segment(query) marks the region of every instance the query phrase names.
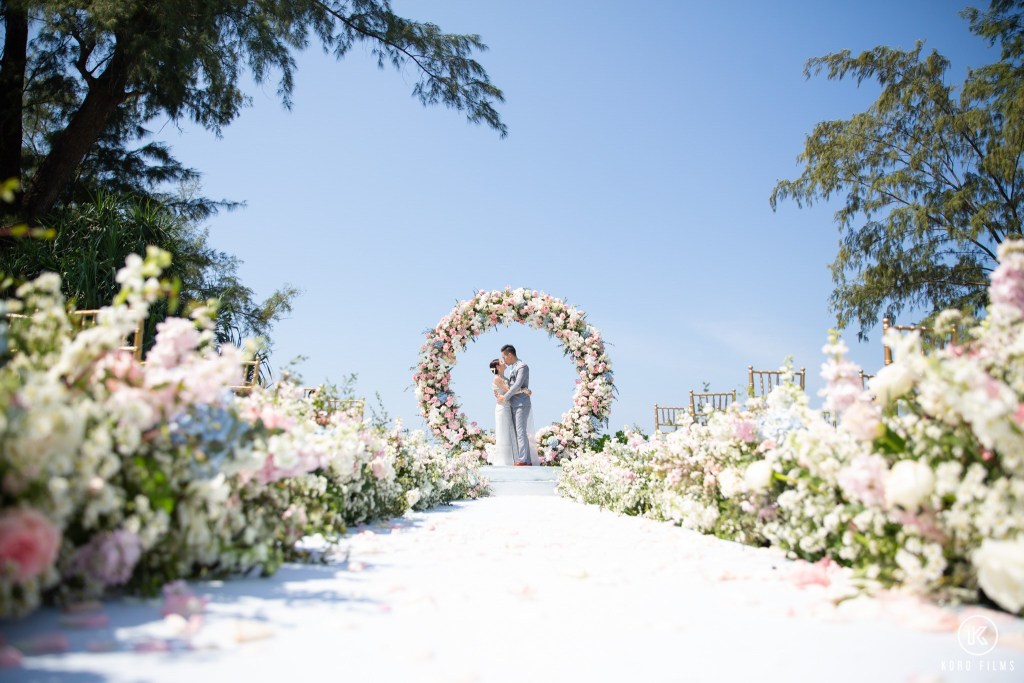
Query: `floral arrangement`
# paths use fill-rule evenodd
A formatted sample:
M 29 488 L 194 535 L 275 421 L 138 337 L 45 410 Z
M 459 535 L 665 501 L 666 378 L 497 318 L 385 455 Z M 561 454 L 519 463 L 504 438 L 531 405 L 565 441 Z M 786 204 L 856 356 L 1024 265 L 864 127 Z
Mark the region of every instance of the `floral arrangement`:
M 343 413 L 322 415 L 289 378 L 240 398 L 226 388 L 241 382 L 243 351 L 232 347 L 214 348 L 210 308 L 197 308 L 191 319 L 171 318 L 159 324 L 156 341 L 143 363 L 117 349 L 169 284 L 158 279 L 170 256 L 154 249 L 144 258 L 132 256 L 117 277 L 123 288 L 116 302 L 99 313 L 97 326 L 75 333 L 69 321 L 57 276 L 46 274 L 18 288 L 15 297 L 0 303 L 7 316 L 0 317 L 0 511 L 0 616 L 25 614 L 46 598 L 69 601 L 117 590 L 154 594 L 174 579 L 260 570 L 270 574 L 285 560 L 302 557 L 299 540 L 314 533 L 336 541 L 349 525 L 487 491 L 472 462 L 429 445 L 424 435 L 376 430 Z
M 607 420 L 615 390 L 612 366 L 599 331 L 587 323 L 583 312 L 548 294 L 532 290 L 507 288 L 503 290 L 480 291 L 473 298 L 459 302 L 426 336 L 414 375 L 416 396 L 422 414 L 431 430 L 453 451 L 470 453 L 483 459 L 488 440 L 487 435 L 460 410 L 457 398 L 451 391 L 451 371 L 456 363 L 456 354 L 483 333 L 502 324 L 518 323 L 545 330 L 559 341 L 579 372 L 571 410 L 563 414 L 561 422 L 541 428 L 535 436 L 541 463 L 554 464 L 585 444 Z
M 644 514 L 732 540 L 781 548 L 794 558 L 835 563 L 853 568 L 864 586 L 897 586 L 947 599 L 976 599 L 981 593 L 1010 613 L 1024 613 L 1024 242 L 1007 241 L 999 249 L 1000 266 L 993 272 L 987 314 L 979 323 L 952 311 L 940 315 L 935 332 L 945 335 L 956 325 L 963 342 L 928 351 L 919 333 L 890 332 L 885 342 L 894 349 L 894 359 L 862 389 L 858 366 L 845 359 L 846 347 L 834 332 L 824 350 L 825 410 L 838 417 L 838 429 L 809 407 L 806 394 L 790 383 L 768 395 L 711 415 L 705 426 L 685 419 L 677 431 L 583 455 L 565 466 L 559 487 L 563 495 L 633 514 Z

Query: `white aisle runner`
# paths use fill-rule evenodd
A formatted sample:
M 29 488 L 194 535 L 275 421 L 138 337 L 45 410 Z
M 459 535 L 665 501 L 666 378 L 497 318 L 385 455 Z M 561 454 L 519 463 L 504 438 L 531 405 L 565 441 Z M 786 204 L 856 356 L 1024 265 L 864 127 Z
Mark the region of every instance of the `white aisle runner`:
M 103 606 L 110 628 L 75 632 L 59 628 L 57 612 L 48 609 L 24 622 L 2 624 L 8 644 L 57 629 L 71 635 L 69 654 L 27 656 L 23 668 L 0 671 L 0 680 L 121 681 L 398 681 L 462 683 L 500 681 L 520 683 L 594 681 L 1015 681 L 1024 675 L 1023 622 L 984 610 L 999 623 L 1000 646 L 984 657 L 967 655 L 947 622 L 956 615 L 925 606 L 862 601 L 856 609 L 837 610 L 827 601 L 828 587 L 797 587 L 790 578 L 794 565 L 772 553 L 710 538 L 665 524 L 616 515 L 551 496 L 500 496 L 420 513 L 351 533 L 345 542 L 349 559 L 325 566 L 289 565 L 274 578 L 193 584 L 194 591 L 209 598 L 204 623 L 190 639 L 169 641 L 179 651 L 146 653 L 181 626 L 159 620 L 159 602 L 114 602 Z

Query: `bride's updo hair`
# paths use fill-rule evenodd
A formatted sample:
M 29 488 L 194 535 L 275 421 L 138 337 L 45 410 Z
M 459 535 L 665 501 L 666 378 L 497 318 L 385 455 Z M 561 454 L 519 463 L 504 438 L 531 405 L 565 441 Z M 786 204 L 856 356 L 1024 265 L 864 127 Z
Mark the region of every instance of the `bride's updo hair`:
M 488 363 L 493 375 L 498 375 L 498 368 L 501 362 L 499 359 L 495 359 Z

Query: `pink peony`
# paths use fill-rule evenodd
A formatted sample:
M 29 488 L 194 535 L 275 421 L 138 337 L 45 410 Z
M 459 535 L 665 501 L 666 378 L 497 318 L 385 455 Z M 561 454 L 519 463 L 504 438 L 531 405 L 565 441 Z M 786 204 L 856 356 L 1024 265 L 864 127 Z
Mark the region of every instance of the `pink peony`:
M 61 542 L 61 534 L 58 528 L 47 518 L 36 510 L 23 508 L 14 508 L 0 513 L 0 572 L 11 577 L 15 583 L 22 583 L 38 576 L 54 564 Z

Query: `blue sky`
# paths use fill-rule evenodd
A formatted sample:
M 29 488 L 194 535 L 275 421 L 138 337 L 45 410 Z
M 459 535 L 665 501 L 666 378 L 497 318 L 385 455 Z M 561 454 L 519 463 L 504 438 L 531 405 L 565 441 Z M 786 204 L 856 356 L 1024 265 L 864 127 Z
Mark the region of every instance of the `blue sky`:
M 393 3 L 401 16 L 437 23 L 447 31 L 479 33 L 490 49 L 478 57 L 508 100 L 499 110 L 510 131 L 506 140 L 444 108 L 424 108 L 410 96 L 414 72 L 378 71 L 368 50 L 358 47 L 341 63 L 315 49 L 300 55 L 293 109 L 287 112 L 276 99 L 274 82 L 249 88 L 254 102 L 219 138 L 194 126 L 168 124 L 158 131 L 183 162 L 201 171 L 206 195 L 246 201 L 248 207 L 210 220 L 212 243 L 242 258 L 241 277 L 263 297 L 287 281 L 303 290 L 292 316 L 275 327 L 273 362 L 279 367 L 300 354 L 308 359 L 297 367 L 309 384 L 358 372 L 357 392 L 369 398 L 379 391 L 388 411 L 412 427 L 421 427 L 410 379 L 424 331 L 475 290 L 523 286 L 548 292 L 581 307 L 609 342 L 619 393 L 610 421 L 613 429 L 634 422 L 650 432 L 654 405 L 684 405 L 690 388 L 743 389 L 748 364 L 772 369 L 788 355 L 807 368 L 811 395 L 820 388 L 821 347 L 834 320 L 827 303 L 838 236 L 828 205 L 800 210 L 787 202 L 773 214 L 767 201 L 776 180 L 800 174 L 795 159 L 815 122 L 861 112 L 878 94 L 874 87 L 802 77 L 806 59 L 843 49 L 859 51 L 881 44 L 909 48 L 920 38 L 952 60 L 950 82 L 960 83 L 967 69 L 995 59 L 957 14 L 965 4 L 946 0 L 815 0 L 784 2 L 637 1 L 629 3 L 448 0 Z M 514 343 L 531 366 L 537 427 L 570 408 L 574 374 L 555 340 L 519 326 L 485 334 L 460 357 L 453 383 L 469 416 L 487 427 L 493 421 L 487 364 L 504 342 Z M 848 330 L 851 357 L 872 372 L 882 364 L 879 333 L 861 345 Z

